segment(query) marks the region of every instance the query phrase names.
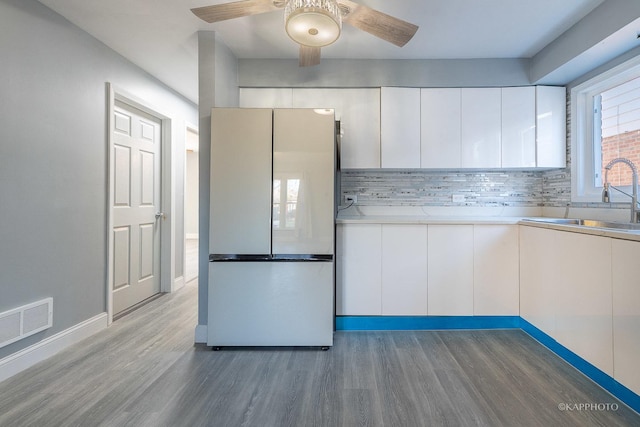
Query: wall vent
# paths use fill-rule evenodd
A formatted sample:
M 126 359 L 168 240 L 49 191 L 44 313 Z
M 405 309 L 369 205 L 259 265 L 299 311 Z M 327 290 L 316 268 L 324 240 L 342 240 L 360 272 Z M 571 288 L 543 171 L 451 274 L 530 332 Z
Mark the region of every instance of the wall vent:
M 39 332 L 52 327 L 52 318 L 53 312 L 52 310 L 53 298 L 47 298 L 42 300 L 19 307 L 0 313 L 0 348 Z

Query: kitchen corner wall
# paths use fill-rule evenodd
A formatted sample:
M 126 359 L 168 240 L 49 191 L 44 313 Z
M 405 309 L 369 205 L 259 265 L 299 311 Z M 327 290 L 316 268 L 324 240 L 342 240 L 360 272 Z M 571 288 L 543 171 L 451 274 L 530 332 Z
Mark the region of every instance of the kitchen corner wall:
M 341 175 L 341 202 L 346 194 L 357 194 L 359 206 L 436 206 L 477 207 L 530 207 L 590 209 L 592 208 L 624 211 L 628 210 L 628 203 L 614 203 L 605 206 L 599 202 L 585 203 L 571 202 L 571 166 L 572 162 L 570 146 L 571 112 L 570 90 L 567 94 L 567 168 L 542 171 L 447 171 L 364 169 L 360 170 L 342 170 Z M 464 195 L 464 202 L 453 202 L 452 195 Z M 607 69 L 613 65 L 608 65 L 602 68 Z

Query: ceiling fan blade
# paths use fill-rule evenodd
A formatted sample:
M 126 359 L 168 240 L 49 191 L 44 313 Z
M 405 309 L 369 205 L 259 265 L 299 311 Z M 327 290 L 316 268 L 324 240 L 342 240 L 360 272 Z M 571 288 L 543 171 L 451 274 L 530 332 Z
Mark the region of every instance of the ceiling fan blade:
M 241 17 L 260 14 L 277 10 L 281 8 L 285 3 L 271 0 L 242 0 L 228 3 L 195 8 L 191 10 L 197 17 L 209 23 L 217 22 Z
M 343 22 L 347 23 L 357 28 L 389 42 L 397 46 L 402 47 L 412 38 L 419 28 L 418 26 L 349 0 L 339 0 L 339 4 L 345 6 L 349 11 L 343 18 Z
M 302 67 L 314 66 L 320 64 L 321 51 L 321 47 L 312 47 L 300 45 L 299 54 L 299 66 Z

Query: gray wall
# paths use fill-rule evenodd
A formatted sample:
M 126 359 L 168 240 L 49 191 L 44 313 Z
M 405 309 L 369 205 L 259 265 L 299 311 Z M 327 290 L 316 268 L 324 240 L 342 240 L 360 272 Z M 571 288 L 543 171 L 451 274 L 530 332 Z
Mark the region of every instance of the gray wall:
M 106 125 L 106 82 L 110 82 L 172 116 L 173 141 L 176 147 L 184 142 L 184 124 L 197 122 L 197 110 L 193 104 L 176 94 L 95 39 L 35 0 L 1 0 L 0 5 L 0 119 L 0 244 L 0 312 L 46 297 L 54 298 L 53 328 L 0 349 L 1 358 L 106 311 L 107 130 Z
M 210 186 L 211 108 L 216 107 L 237 107 L 239 103 L 239 88 L 237 82 L 237 60 L 227 46 L 217 37 L 215 32 L 199 31 L 198 36 L 199 70 L 199 114 L 200 118 L 199 147 L 199 178 L 200 182 L 199 195 L 199 237 L 198 319 L 198 326 L 207 326 L 208 318 L 207 306 L 208 302 L 208 283 L 209 225 L 210 199 L 209 194 Z M 196 329 L 196 339 L 200 342 L 200 335 Z

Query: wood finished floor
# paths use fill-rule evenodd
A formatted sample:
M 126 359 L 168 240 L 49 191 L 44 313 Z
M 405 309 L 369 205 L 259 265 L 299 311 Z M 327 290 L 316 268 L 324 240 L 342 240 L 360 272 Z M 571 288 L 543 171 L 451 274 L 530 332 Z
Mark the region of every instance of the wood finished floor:
M 196 318 L 196 281 L 192 281 L 180 292 L 160 298 L 122 318 L 105 331 L 22 373 L 0 383 L 0 426 L 190 426 L 468 426 L 640 426 L 639 416 L 521 331 L 373 332 L 336 332 L 334 348 L 326 352 L 310 349 L 227 349 L 217 352 L 192 343 Z M 559 411 L 560 403 L 618 403 L 618 411 Z
M 198 276 L 198 239 L 185 239 L 185 284 L 197 278 Z

